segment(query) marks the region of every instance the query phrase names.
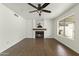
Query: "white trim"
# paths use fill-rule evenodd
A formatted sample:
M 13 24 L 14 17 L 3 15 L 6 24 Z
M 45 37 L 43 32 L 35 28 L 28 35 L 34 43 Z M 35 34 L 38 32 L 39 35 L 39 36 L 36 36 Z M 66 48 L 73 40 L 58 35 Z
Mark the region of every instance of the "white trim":
M 67 36 L 59 35 L 58 30 L 59 32 L 58 26 L 59 28 L 59 21 L 63 20 L 71 16 L 73 16 L 73 14 L 71 14 L 67 16 L 62 18 L 62 19 L 57 20 L 57 29 L 56 33 L 57 31 L 57 36 L 68 39 L 73 40 L 74 40 L 75 37 L 71 38 L 65 37 Z M 65 25 L 64 27 L 64 31 L 65 31 Z M 74 33 L 73 36 L 75 33 L 74 31 Z M 74 26 L 75 28 L 75 25 Z M 74 30 L 75 30 L 75 29 L 74 28 Z M 65 33 L 66 32 L 64 32 L 64 33 Z

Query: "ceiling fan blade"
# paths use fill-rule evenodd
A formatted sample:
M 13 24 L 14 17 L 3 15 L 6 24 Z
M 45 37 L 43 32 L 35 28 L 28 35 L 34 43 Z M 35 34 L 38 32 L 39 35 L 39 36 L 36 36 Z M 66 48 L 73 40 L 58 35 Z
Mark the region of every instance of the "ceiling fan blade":
M 41 4 L 38 4 L 38 10 L 42 9 L 41 8 Z
M 44 12 L 51 13 L 51 11 L 47 10 L 41 10 Z
M 33 10 L 35 11 L 30 11 L 29 13 L 37 12 L 39 10 Z
M 42 9 L 49 5 L 51 3 L 46 3 L 42 5 L 41 9 Z
M 37 7 L 30 3 L 28 3 L 29 5 L 37 9 L 39 9 Z

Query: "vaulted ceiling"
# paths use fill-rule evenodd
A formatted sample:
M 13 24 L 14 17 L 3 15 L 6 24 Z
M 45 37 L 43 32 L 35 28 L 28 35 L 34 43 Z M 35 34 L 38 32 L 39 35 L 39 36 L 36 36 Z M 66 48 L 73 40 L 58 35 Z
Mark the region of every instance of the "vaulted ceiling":
M 35 19 L 39 18 L 39 16 L 37 12 L 31 13 L 28 12 L 36 9 L 26 3 L 5 3 L 2 5 L 4 5 L 15 12 L 19 15 L 26 19 Z M 40 17 L 43 17 L 45 19 L 53 19 L 64 13 L 75 5 L 76 4 L 70 3 L 51 3 L 44 9 L 51 10 L 51 13 L 46 13 L 42 12 L 42 16 Z M 36 6 L 37 6 L 37 3 L 32 3 Z M 42 4 L 43 4 L 43 3 L 42 2 Z

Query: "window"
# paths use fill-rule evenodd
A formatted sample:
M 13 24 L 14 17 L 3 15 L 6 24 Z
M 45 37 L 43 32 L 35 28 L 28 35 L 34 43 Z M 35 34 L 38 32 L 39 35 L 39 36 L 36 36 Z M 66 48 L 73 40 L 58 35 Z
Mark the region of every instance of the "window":
M 57 26 L 58 32 L 57 30 L 58 35 L 60 35 L 71 39 L 74 38 L 74 23 L 75 25 L 74 17 L 72 16 L 70 16 L 62 20 L 58 21 L 58 28 Z

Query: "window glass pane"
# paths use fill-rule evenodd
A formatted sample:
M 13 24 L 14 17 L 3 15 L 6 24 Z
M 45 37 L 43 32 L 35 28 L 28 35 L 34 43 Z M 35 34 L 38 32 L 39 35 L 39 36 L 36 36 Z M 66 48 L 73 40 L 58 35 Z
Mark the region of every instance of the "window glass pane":
M 74 36 L 74 19 L 71 17 L 69 17 L 65 19 L 65 36 L 69 38 L 73 38 Z

